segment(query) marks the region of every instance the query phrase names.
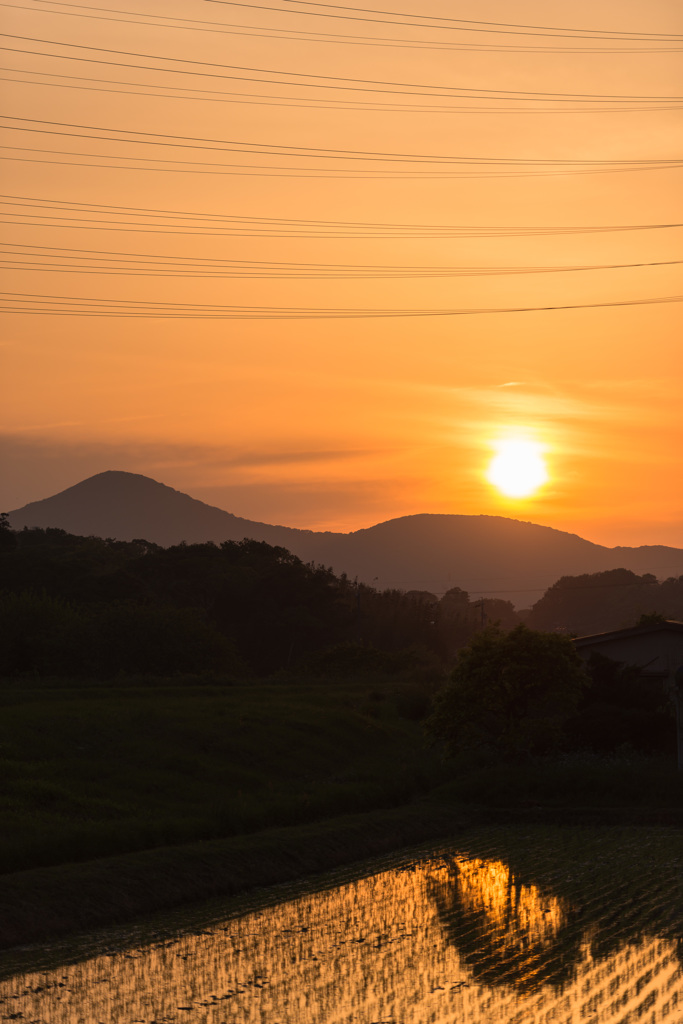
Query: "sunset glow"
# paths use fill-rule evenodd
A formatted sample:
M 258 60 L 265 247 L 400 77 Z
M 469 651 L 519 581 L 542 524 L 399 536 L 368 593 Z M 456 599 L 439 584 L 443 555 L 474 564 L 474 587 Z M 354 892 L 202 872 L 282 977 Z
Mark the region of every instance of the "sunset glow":
M 543 458 L 541 446 L 534 442 L 523 440 L 509 439 L 501 441 L 496 445 L 497 453 L 489 465 L 487 476 L 489 482 L 505 495 L 509 497 L 518 498 L 531 495 L 549 479 L 545 462 Z
M 3 14 L 12 52 L 4 88 L 3 218 L 0 372 L 6 383 L 0 408 L 0 512 L 45 497 L 107 468 L 141 473 L 250 520 L 315 529 L 352 530 L 413 513 L 505 514 L 502 496 L 534 495 L 533 520 L 609 544 L 683 544 L 681 281 L 683 227 L 681 138 L 683 5 L 677 0 L 578 0 L 570 6 L 558 0 L 392 0 L 383 15 L 280 0 L 241 7 L 184 0 L 131 0 L 120 12 L 99 0 L 72 5 L 20 0 Z M 491 486 L 481 445 L 503 424 L 522 425 L 532 438 L 554 438 L 551 488 L 529 455 Z

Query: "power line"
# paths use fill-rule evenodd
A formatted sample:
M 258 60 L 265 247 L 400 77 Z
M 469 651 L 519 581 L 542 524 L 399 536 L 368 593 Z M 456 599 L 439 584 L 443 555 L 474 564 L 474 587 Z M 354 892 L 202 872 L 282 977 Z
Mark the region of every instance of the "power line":
M 116 163 L 112 164 L 32 158 L 11 156 L 0 156 L 0 160 L 7 160 L 47 165 L 135 171 L 146 171 L 156 173 L 184 173 L 227 176 L 268 177 L 333 180 L 481 180 L 495 178 L 547 177 L 567 175 L 629 173 L 635 171 L 672 169 L 664 166 L 643 166 L 577 168 L 542 171 L 506 171 L 494 170 L 477 173 L 466 171 L 436 171 L 424 170 L 414 171 L 357 169 L 344 169 L 293 167 L 286 165 L 230 164 L 201 161 L 163 160 L 156 158 L 130 157 L 114 154 L 88 154 L 5 146 L 5 150 L 45 153 L 54 155 L 87 157 L 91 160 L 100 158 L 136 162 L 126 164 Z M 213 171 L 205 168 L 220 168 Z
M 9 242 L 0 242 L 0 249 L 23 250 L 18 253 L 10 252 L 9 255 L 29 255 L 53 258 L 65 258 L 60 254 L 68 254 L 68 258 L 102 260 L 109 260 L 113 262 L 151 261 L 161 264 L 172 262 L 174 265 L 220 267 L 244 266 L 249 267 L 322 269 L 349 270 L 395 269 L 416 270 L 425 269 L 429 270 L 448 269 L 440 267 L 401 266 L 381 264 L 351 264 L 301 263 L 267 260 L 230 260 L 207 257 L 192 257 L 184 254 L 180 256 L 164 254 L 130 253 L 106 250 L 97 250 L 62 247 L 54 247 L 32 244 Z M 585 267 L 564 267 L 552 269 L 597 269 L 599 267 L 587 266 Z M 538 267 L 525 269 L 532 270 L 549 268 Z M 490 268 L 488 269 L 504 270 L 513 268 Z M 650 264 L 633 264 L 637 266 Z M 487 269 L 485 268 L 467 268 L 471 269 Z M 605 265 L 598 269 L 606 269 Z
M 446 278 L 530 275 L 655 267 L 680 265 L 683 260 L 665 261 L 645 263 L 559 267 L 473 268 L 389 268 L 370 271 L 354 270 L 343 272 L 330 269 L 290 269 L 282 268 L 260 269 L 252 267 L 210 268 L 197 269 L 191 265 L 185 267 L 179 266 L 115 267 L 90 266 L 78 264 L 57 265 L 46 263 L 34 263 L 8 260 L 0 252 L 0 262 L 5 270 L 100 274 L 126 276 L 169 277 L 189 279 L 206 278 L 334 280 L 381 279 L 441 279 Z
M 17 69 L 7 69 L 13 73 L 68 80 L 63 82 L 44 82 L 1 76 L 0 80 L 43 87 L 71 89 L 82 91 L 199 102 L 210 102 L 310 109 L 411 113 L 450 114 L 563 114 L 624 113 L 681 110 L 681 104 L 662 104 L 647 106 L 643 103 L 634 107 L 622 105 L 610 107 L 585 106 L 581 107 L 520 107 L 502 106 L 498 107 L 438 105 L 434 104 L 396 104 L 373 101 L 297 97 L 211 90 L 180 86 L 160 85 L 144 87 L 144 83 L 129 82 Z M 74 82 L 91 82 L 134 87 L 133 89 L 107 88 L 99 86 L 70 84 Z M 167 90 L 162 92 L 149 90 Z
M 304 157 L 310 159 L 394 163 L 481 166 L 611 168 L 655 168 L 680 166 L 683 162 L 681 158 L 630 159 L 609 160 L 600 159 L 458 156 L 367 151 L 248 142 L 241 140 L 224 140 L 199 137 L 190 137 L 102 126 L 74 124 L 47 120 L 0 115 L 1 120 L 20 123 L 1 125 L 5 130 L 46 134 L 70 138 L 84 138 L 97 141 L 125 143 L 139 145 L 280 157 Z M 51 126 L 47 128 L 27 127 L 39 124 Z M 82 129 L 80 131 L 63 131 L 64 128 Z M 141 137 L 122 138 L 128 135 Z
M 412 15 L 399 12 L 359 8 L 333 4 L 312 3 L 307 0 L 281 0 L 285 3 L 295 3 L 299 6 L 324 8 L 324 11 L 305 11 L 280 8 L 258 4 L 237 2 L 233 0 L 202 0 L 221 5 L 301 15 L 377 23 L 378 19 L 353 16 L 372 14 L 385 15 L 390 18 L 414 19 L 409 21 L 378 22 L 417 27 L 415 19 L 422 18 L 425 23 L 419 27 L 435 27 L 457 31 L 480 32 L 510 35 L 535 35 L 540 34 L 573 38 L 620 39 L 670 39 L 679 40 L 683 37 L 669 33 L 633 33 L 620 30 L 578 29 L 473 20 L 424 15 Z M 330 14 L 331 9 L 335 11 L 346 11 L 354 14 Z M 444 23 L 435 26 L 435 22 Z
M 336 89 L 334 90 L 406 94 L 396 90 L 408 90 L 408 94 L 443 98 L 450 94 L 461 98 L 465 95 L 469 98 L 510 98 L 518 100 L 543 98 L 555 102 L 595 101 L 632 102 L 681 101 L 683 96 L 622 95 L 579 93 L 560 93 L 520 90 L 502 90 L 485 87 L 461 87 L 362 79 L 327 75 L 315 75 L 298 72 L 224 64 L 112 49 L 18 35 L 2 33 L 5 38 L 89 51 L 203 67 L 217 68 L 263 75 L 284 75 L 287 79 L 300 78 L 315 80 L 310 82 L 274 81 L 269 84 L 285 84 L 299 88 Z M 58 54 L 48 54 L 38 51 L 24 50 L 2 46 L 2 50 L 57 59 L 77 60 L 114 66 L 138 67 L 147 70 L 255 81 L 263 83 L 264 79 L 254 79 L 239 75 L 218 75 L 173 68 L 155 68 L 148 65 L 133 65 Z M 432 90 L 429 92 L 418 92 L 414 90 Z
M 270 227 L 274 225 L 284 228 L 332 230 L 348 232 L 352 229 L 375 230 L 393 235 L 396 231 L 420 232 L 419 237 L 430 237 L 435 234 L 467 232 L 465 237 L 552 235 L 599 233 L 667 229 L 683 227 L 683 223 L 608 225 L 473 225 L 370 222 L 311 220 L 295 218 L 281 218 L 219 214 L 196 211 L 144 208 L 68 201 L 51 198 L 0 194 L 0 203 L 13 206 L 32 204 L 43 208 L 59 206 L 113 213 L 118 217 L 140 214 L 210 221 L 221 223 L 256 224 Z
M 0 242 L 0 260 L 7 269 L 151 276 L 196 277 L 210 278 L 219 277 L 334 279 L 448 278 L 565 273 L 681 265 L 683 260 L 668 260 L 615 264 L 504 266 L 431 266 L 368 264 L 297 263 L 277 261 L 229 260 L 135 253 L 127 254 L 108 251 L 39 246 Z
M 87 157 L 91 160 L 100 158 L 117 160 L 137 161 L 129 164 L 116 163 L 112 164 L 32 158 L 0 155 L 0 159 L 46 165 L 137 171 L 147 171 L 155 173 L 185 173 L 227 176 L 298 178 L 330 180 L 481 180 L 493 178 L 547 177 L 551 176 L 611 173 L 671 169 L 663 166 L 646 167 L 635 166 L 542 171 L 490 171 L 482 173 L 472 173 L 468 171 L 390 171 L 319 168 L 311 171 L 307 168 L 275 165 L 231 164 L 160 159 L 114 155 L 83 154 L 61 151 L 5 147 L 6 150 L 45 153 L 54 155 Z M 158 166 L 162 163 L 176 166 Z M 217 170 L 209 170 L 205 168 L 221 168 Z
M 44 295 L 32 293 L 0 292 L 0 302 L 5 302 L 4 312 L 34 315 L 98 316 L 111 318 L 253 320 L 361 319 L 417 317 L 438 317 L 489 314 L 502 314 L 580 309 L 608 308 L 682 302 L 683 295 L 641 299 L 619 300 L 610 302 L 518 307 L 457 309 L 370 309 L 366 308 L 324 309 L 305 307 L 222 306 L 206 304 L 174 303 L 155 304 L 150 300 L 122 300 Z
M 678 260 L 625 264 L 543 267 L 478 267 L 434 268 L 404 267 L 350 268 L 344 271 L 331 267 L 310 268 L 293 265 L 289 267 L 264 267 L 235 265 L 226 267 L 199 267 L 193 264 L 144 264 L 132 266 L 91 266 L 81 263 L 55 265 L 50 263 L 10 260 L 0 250 L 0 265 L 2 269 L 26 272 L 96 274 L 112 276 L 128 276 L 193 279 L 258 279 L 281 280 L 333 280 L 442 279 L 530 275 L 655 267 L 681 265 L 683 260 Z M 87 257 L 77 257 L 83 262 Z M 101 258 L 93 262 L 102 263 Z
M 576 53 L 583 54 L 680 52 L 680 48 L 671 46 L 642 48 L 588 47 L 488 44 L 459 41 L 455 42 L 378 37 L 308 31 L 296 29 L 265 28 L 261 26 L 227 23 L 160 15 L 58 2 L 54 0 L 35 0 L 43 5 L 47 3 L 52 7 L 68 7 L 72 10 L 52 10 L 48 8 L 48 13 L 94 20 L 151 27 L 234 35 L 255 38 L 285 39 L 294 41 L 327 42 L 334 44 L 449 51 L 533 53 Z M 32 8 L 1 1 L 0 6 L 35 13 L 45 13 L 45 7 Z M 130 18 L 110 17 L 111 14 L 132 16 Z M 424 26 L 437 31 L 439 26 Z M 80 13 L 90 11 L 100 12 L 96 14 Z M 613 41 L 638 41 L 617 39 Z

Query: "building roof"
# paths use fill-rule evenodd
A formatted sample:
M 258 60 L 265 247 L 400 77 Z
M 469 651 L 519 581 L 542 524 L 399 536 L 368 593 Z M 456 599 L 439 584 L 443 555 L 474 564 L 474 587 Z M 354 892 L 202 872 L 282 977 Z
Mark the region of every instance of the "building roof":
M 574 642 L 578 648 L 595 644 L 633 637 L 664 632 L 683 635 L 683 622 L 672 620 L 665 620 L 660 622 L 655 622 L 586 636 L 575 638 Z

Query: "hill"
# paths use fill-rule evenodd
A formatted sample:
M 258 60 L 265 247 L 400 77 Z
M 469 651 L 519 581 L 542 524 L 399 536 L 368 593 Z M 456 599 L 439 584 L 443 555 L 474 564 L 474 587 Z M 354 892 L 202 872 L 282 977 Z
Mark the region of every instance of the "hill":
M 209 541 L 238 540 L 248 537 L 288 547 L 297 534 L 314 536 L 311 531 L 304 531 L 254 522 L 235 516 L 142 475 L 119 471 L 107 471 L 89 478 L 51 497 L 29 504 L 9 514 L 13 529 L 28 527 L 57 527 L 75 535 L 110 537 L 121 540 L 145 539 L 164 546 L 169 546 L 183 542 L 198 543 Z
M 493 595 L 512 601 L 518 607 L 530 606 L 560 577 L 624 568 L 640 573 L 650 572 L 660 578 L 683 575 L 683 549 L 659 546 L 608 548 L 588 541 L 576 535 L 527 522 L 493 516 L 421 514 L 402 517 L 347 534 L 311 531 L 250 521 L 204 503 L 144 476 L 120 471 L 106 471 L 46 499 L 32 503 L 10 513 L 11 527 L 58 527 L 70 533 L 130 540 L 143 538 L 161 545 L 255 539 L 287 548 L 304 560 L 319 562 L 380 589 L 425 590 L 439 594 L 458 586 L 475 597 Z

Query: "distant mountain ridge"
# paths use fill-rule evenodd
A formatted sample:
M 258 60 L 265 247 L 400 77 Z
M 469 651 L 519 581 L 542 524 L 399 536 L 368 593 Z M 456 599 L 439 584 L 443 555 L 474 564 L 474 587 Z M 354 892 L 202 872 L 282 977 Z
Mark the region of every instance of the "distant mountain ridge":
M 475 597 L 493 595 L 513 601 L 518 608 L 530 605 L 560 577 L 624 567 L 640 574 L 650 572 L 660 578 L 683 575 L 683 549 L 660 546 L 607 548 L 554 528 L 502 517 L 435 514 L 405 516 L 346 534 L 305 530 L 250 521 L 207 504 L 142 475 L 110 470 L 89 478 L 53 496 L 9 513 L 12 527 L 57 527 L 73 534 L 116 538 L 122 540 L 145 539 L 163 546 L 250 538 L 285 547 L 306 561 L 316 561 L 381 589 L 426 590 L 439 594 L 457 585 Z
M 10 522 L 15 529 L 26 526 L 57 527 L 78 535 L 92 535 L 127 540 L 143 538 L 166 547 L 181 542 L 194 543 L 209 541 L 240 540 L 247 536 L 274 544 L 284 544 L 289 535 L 312 534 L 308 531 L 253 522 L 233 515 L 140 474 L 111 470 L 100 473 L 48 498 L 28 504 L 20 509 L 10 513 Z

